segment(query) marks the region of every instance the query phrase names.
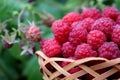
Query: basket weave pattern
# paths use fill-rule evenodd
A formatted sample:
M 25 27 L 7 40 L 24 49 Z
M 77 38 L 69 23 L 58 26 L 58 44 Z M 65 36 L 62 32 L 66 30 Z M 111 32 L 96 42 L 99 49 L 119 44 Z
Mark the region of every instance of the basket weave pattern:
M 113 74 L 118 73 L 116 72 L 120 72 L 120 58 L 115 59 L 111 60 L 108 60 L 104 58 L 101 58 L 91 57 L 78 60 L 75 60 L 63 58 L 59 58 L 55 57 L 51 58 L 47 57 L 42 51 L 37 51 L 36 54 L 38 58 L 38 62 L 41 67 L 43 70 L 43 79 L 46 80 L 79 80 L 78 77 L 88 74 L 92 75 L 94 77 L 93 80 L 105 80 L 105 79 Z M 71 74 L 67 71 L 69 70 L 75 67 L 75 66 L 79 66 L 82 70 L 79 71 L 75 73 Z M 83 63 L 89 62 L 90 61 L 102 61 L 101 63 L 90 66 L 89 66 Z M 54 72 L 52 72 L 45 67 L 46 63 L 47 64 L 49 63 L 57 70 Z M 60 67 L 57 62 L 59 61 L 63 61 L 70 62 L 69 64 L 64 67 Z M 111 69 L 101 74 L 97 73 L 96 70 L 107 68 L 108 67 L 112 67 Z M 59 77 L 62 73 L 65 77 L 59 79 L 58 75 Z

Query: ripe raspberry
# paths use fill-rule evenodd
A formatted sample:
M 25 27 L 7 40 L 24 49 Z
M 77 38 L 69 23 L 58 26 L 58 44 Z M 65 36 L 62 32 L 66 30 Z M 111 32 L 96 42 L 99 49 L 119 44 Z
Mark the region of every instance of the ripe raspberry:
M 46 39 L 42 41 L 41 42 L 41 48 L 44 53 L 49 57 L 52 57 L 60 55 L 61 51 L 61 47 L 58 42 L 54 39 L 50 38 L 51 39 Z
M 89 57 L 96 57 L 97 56 L 97 52 L 91 49 L 93 48 L 88 44 L 84 43 L 82 44 L 77 46 L 75 53 L 75 57 L 78 59 Z
M 71 69 L 68 71 L 68 72 L 72 74 L 77 72 L 81 70 L 81 68 L 79 67 L 75 67 Z
M 94 23 L 94 19 L 91 18 L 87 18 L 82 21 L 81 22 L 81 26 L 85 28 L 87 28 L 85 29 L 89 32 L 91 29 L 92 24 Z
M 87 37 L 87 42 L 93 49 L 97 50 L 106 40 L 106 38 L 104 33 L 98 30 L 92 30 L 94 31 L 90 31 Z
M 70 42 L 67 42 L 63 44 L 62 49 L 62 53 L 63 57 L 69 57 L 74 56 L 75 48 Z
M 69 70 L 67 71 L 72 74 L 81 70 L 81 68 L 77 66 Z M 60 66 L 63 67 L 69 64 L 71 62 L 62 62 L 61 61 Z M 69 59 L 77 60 L 76 59 L 75 57 L 69 57 Z
M 82 20 L 81 19 L 81 17 L 79 13 L 75 12 L 71 12 L 67 14 L 63 17 L 62 21 L 63 20 L 65 22 L 70 24 L 76 21 Z
M 39 42 L 41 40 L 41 36 L 40 29 L 34 25 L 31 26 L 26 30 L 25 35 L 26 39 L 28 39 L 30 41 L 35 42 Z
M 101 14 L 99 10 L 95 8 L 89 8 L 85 10 L 81 13 L 83 19 L 86 18 L 90 17 L 91 18 L 95 19 L 95 20 L 101 17 Z
M 117 24 L 113 26 L 115 28 L 112 30 L 120 28 L 120 25 L 118 24 Z
M 120 14 L 117 18 L 116 23 L 120 25 Z
M 116 28 L 113 30 L 112 37 L 112 41 L 119 45 L 120 47 L 120 28 Z
M 78 25 L 81 24 L 81 21 L 75 21 L 77 22 L 73 22 L 71 26 L 71 30 Z
M 70 33 L 69 37 L 69 41 L 75 46 L 76 46 L 86 41 L 87 39 L 87 30 L 84 28 L 80 26 L 75 26 L 77 27 L 74 27 Z
M 102 15 L 104 17 L 108 17 L 116 21 L 117 18 L 119 14 L 119 11 L 115 8 L 111 7 L 107 7 L 103 10 Z
M 103 17 L 101 18 L 97 20 L 96 20 L 92 26 L 92 30 L 100 30 L 101 31 L 105 34 L 108 39 L 111 38 L 112 30 L 113 32 L 113 27 L 115 23 L 112 19 Z
M 62 25 L 63 24 L 62 20 L 55 20 L 52 24 L 52 25 L 51 29 L 53 33 L 54 33 L 57 27 Z
M 57 20 L 59 21 L 55 21 L 52 26 L 52 31 L 54 35 L 56 40 L 60 43 L 62 44 L 63 43 L 67 41 L 68 41 L 69 34 L 70 30 L 70 26 L 69 26 L 61 20 Z
M 108 59 L 112 59 L 120 57 L 120 51 L 117 45 L 118 44 L 116 44 L 113 42 L 106 42 L 102 45 L 101 46 L 98 50 L 99 53 L 99 57 L 107 58 Z

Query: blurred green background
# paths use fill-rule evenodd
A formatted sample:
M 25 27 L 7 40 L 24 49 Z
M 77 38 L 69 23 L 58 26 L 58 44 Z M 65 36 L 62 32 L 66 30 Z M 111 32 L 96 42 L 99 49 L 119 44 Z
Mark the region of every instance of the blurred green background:
M 26 8 L 26 10 L 24 14 L 22 16 L 22 23 L 27 24 L 28 24 L 27 20 L 32 21 L 34 21 L 37 26 L 40 27 L 43 32 L 42 38 L 46 38 L 53 37 L 52 33 L 51 32 L 50 27 L 46 26 L 42 21 L 43 21 L 41 17 L 39 17 L 43 15 L 43 12 L 51 14 L 56 19 L 60 19 L 67 13 L 72 11 L 76 11 L 80 12 L 81 8 L 94 7 L 96 7 L 100 9 L 101 10 L 106 6 L 114 6 L 118 8 L 120 11 L 120 8 L 119 3 L 120 5 L 120 0 L 0 0 L 0 23 L 12 18 L 13 20 L 9 22 L 7 22 L 7 29 L 11 32 L 13 27 L 16 28 L 17 28 L 17 19 L 16 14 L 21 12 L 20 11 L 24 8 Z M 35 55 L 31 56 L 27 55 L 20 55 L 21 51 L 19 46 L 20 45 L 16 44 L 11 48 L 9 49 L 4 48 L 1 40 L 0 45 L 0 80 L 42 80 L 42 75 L 39 71 L 39 67 L 38 63 L 37 58 Z M 36 43 L 37 50 L 39 50 L 39 43 Z M 1 33 L 0 33 L 1 35 L 3 34 Z M 1 24 L 0 26 L 1 28 Z

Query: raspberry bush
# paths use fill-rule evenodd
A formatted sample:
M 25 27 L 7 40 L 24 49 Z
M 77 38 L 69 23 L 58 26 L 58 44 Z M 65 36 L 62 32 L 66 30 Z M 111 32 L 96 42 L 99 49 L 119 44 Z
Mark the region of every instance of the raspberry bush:
M 44 52 L 46 56 L 51 57 L 49 58 L 56 57 L 65 58 L 77 60 L 78 59 L 90 57 L 101 57 L 109 59 L 113 59 L 118 58 L 120 57 L 120 33 L 120 29 L 119 31 L 120 25 L 120 13 L 119 8 L 120 10 L 119 4 L 120 4 L 119 0 L 84 0 L 78 0 L 74 1 L 70 0 L 62 1 L 64 0 L 54 0 L 50 2 L 45 0 L 41 1 L 37 0 L 2 0 L 4 1 L 0 1 L 1 8 L 0 9 L 0 34 L 1 38 L 0 47 L 0 80 L 2 79 L 6 80 L 10 79 L 11 80 L 36 80 L 40 79 L 42 80 L 42 73 L 40 77 L 39 69 L 39 66 L 37 62 L 36 56 L 34 55 L 35 51 L 40 50 Z M 67 71 L 72 74 L 81 70 L 78 66 L 77 66 Z M 59 64 L 62 68 L 63 67 L 70 63 L 64 61 Z M 55 70 L 50 64 L 46 64 L 47 68 L 51 67 L 50 70 Z M 94 65 L 90 63 L 89 63 L 89 65 Z M 90 79 L 85 76 L 85 78 Z M 114 75 L 118 75 L 120 74 L 116 74 Z M 115 76 L 111 76 L 112 78 Z

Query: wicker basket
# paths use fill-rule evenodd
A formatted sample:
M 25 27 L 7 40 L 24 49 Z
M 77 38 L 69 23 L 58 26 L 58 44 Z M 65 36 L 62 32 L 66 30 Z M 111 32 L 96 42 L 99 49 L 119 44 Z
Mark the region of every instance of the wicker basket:
M 91 57 L 78 60 L 75 60 L 63 58 L 58 58 L 54 57 L 52 58 L 48 58 L 43 52 L 39 51 L 37 51 L 36 54 L 38 58 L 39 65 L 40 65 L 43 71 L 43 79 L 46 80 L 79 80 L 78 77 L 88 74 L 92 75 L 94 77 L 93 80 L 106 80 L 106 78 L 118 72 L 119 74 L 120 72 L 120 58 L 115 59 L 111 60 L 108 60 L 104 58 L 99 58 Z M 67 71 L 75 67 L 75 66 L 79 66 L 82 70 L 79 71 L 75 73 L 71 74 L 68 72 Z M 47 64 L 50 63 L 56 70 L 55 72 L 51 72 L 51 71 L 47 69 L 45 65 Z M 60 67 L 57 62 L 60 62 L 58 61 L 63 61 L 70 62 L 69 64 L 64 67 Z M 94 64 L 96 65 L 89 66 L 84 63 L 88 62 L 90 61 L 97 61 L 101 62 L 98 64 Z M 98 70 L 106 68 L 109 67 L 111 68 L 105 72 L 101 74 L 97 73 L 96 70 Z M 57 77 L 61 75 L 65 75 L 64 76 L 63 78 Z

